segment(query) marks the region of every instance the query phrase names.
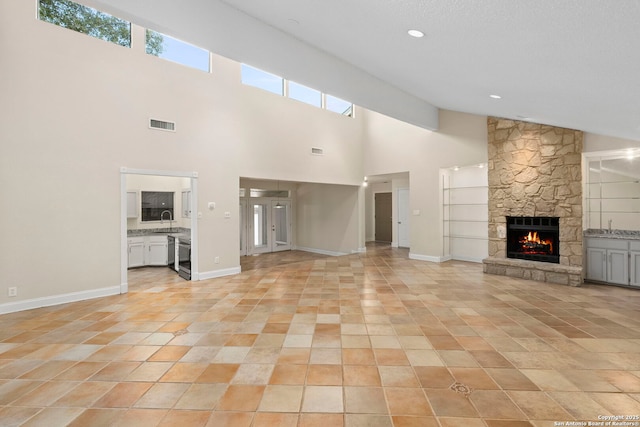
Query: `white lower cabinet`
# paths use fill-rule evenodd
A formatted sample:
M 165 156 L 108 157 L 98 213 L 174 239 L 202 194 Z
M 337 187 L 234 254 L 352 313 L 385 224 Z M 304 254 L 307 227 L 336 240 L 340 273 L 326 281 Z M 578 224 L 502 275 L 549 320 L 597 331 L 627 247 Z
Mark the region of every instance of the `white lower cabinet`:
M 636 287 L 640 287 L 640 241 L 635 241 L 630 244 L 629 272 L 630 270 L 630 285 Z
M 167 236 L 145 236 L 128 238 L 128 268 L 143 266 L 147 265 L 152 266 L 166 266 L 168 262 L 168 247 Z
M 146 249 L 145 254 L 147 258 L 146 259 L 145 265 L 156 266 L 166 266 L 168 262 L 168 244 L 166 236 L 147 236 Z
M 137 237 L 133 238 L 128 238 L 128 268 L 143 266 L 145 261 L 145 246 L 144 237 Z
M 629 266 L 628 262 L 629 258 L 629 250 L 612 250 L 607 250 L 607 282 L 615 284 L 625 285 L 629 285 Z
M 600 281 L 605 282 L 607 279 L 607 261 L 606 249 L 596 248 L 591 248 L 587 247 L 587 267 L 586 278 L 590 280 Z
M 640 286 L 640 246 L 640 242 L 621 239 L 595 238 L 586 238 L 586 279 L 595 281 L 628 286 Z

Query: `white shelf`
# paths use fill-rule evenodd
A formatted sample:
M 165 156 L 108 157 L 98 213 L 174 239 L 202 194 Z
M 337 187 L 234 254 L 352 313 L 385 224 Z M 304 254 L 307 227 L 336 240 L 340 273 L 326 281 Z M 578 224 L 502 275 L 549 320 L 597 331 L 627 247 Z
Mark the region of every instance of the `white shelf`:
M 454 170 L 450 169 L 442 172 L 443 186 L 442 200 L 443 228 L 443 254 L 453 259 L 478 260 L 488 257 L 488 185 L 484 185 L 488 181 L 487 170 L 476 166 Z M 479 181 L 482 185 L 477 185 Z

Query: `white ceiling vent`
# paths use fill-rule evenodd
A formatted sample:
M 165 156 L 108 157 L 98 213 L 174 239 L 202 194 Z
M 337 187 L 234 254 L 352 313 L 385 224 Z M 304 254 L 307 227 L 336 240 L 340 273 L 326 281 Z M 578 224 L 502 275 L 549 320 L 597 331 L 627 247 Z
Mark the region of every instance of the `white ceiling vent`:
M 314 155 L 324 155 L 324 150 L 322 148 L 312 147 L 311 150 L 311 154 Z
M 149 119 L 149 127 L 153 129 L 156 129 L 170 131 L 175 131 L 175 123 L 173 122 L 163 121 L 155 119 Z

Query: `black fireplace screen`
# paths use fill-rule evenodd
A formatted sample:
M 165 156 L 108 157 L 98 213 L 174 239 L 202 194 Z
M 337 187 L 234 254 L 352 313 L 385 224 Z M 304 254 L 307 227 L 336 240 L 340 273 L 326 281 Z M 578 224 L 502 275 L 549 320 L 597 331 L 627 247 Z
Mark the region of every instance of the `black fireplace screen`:
M 559 218 L 555 217 L 507 217 L 507 257 L 521 259 L 554 263 L 559 263 Z

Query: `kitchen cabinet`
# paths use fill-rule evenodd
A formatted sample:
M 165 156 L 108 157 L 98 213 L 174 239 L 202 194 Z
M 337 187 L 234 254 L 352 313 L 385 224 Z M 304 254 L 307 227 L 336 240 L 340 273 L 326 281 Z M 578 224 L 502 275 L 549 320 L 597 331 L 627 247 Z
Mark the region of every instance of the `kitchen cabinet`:
M 127 218 L 138 218 L 138 191 L 127 191 L 126 196 L 127 194 Z
M 166 266 L 168 262 L 168 245 L 166 236 L 148 236 L 146 243 L 146 249 L 145 253 L 147 258 L 146 259 L 145 265 L 156 266 Z
M 629 267 L 630 275 L 630 285 L 636 287 L 640 287 L 640 241 L 634 241 L 630 243 L 630 255 L 629 259 L 630 269 Z
M 621 239 L 595 238 L 586 238 L 587 269 L 586 270 L 586 279 L 595 281 L 628 286 L 639 286 L 634 282 L 638 280 L 638 274 L 640 269 L 637 265 L 640 260 L 640 254 L 634 256 L 635 250 L 632 250 L 638 242 Z M 640 245 L 637 250 L 640 253 Z
M 145 241 L 144 237 L 137 237 L 133 238 L 128 238 L 128 268 L 143 266 L 145 261 Z
M 607 265 L 606 260 L 607 258 L 606 249 L 596 248 L 587 248 L 587 267 L 586 278 L 590 280 L 600 281 L 605 282 L 607 281 Z
M 629 254 L 628 250 L 615 250 L 611 249 L 607 251 L 607 282 L 615 284 L 628 285 L 629 283 L 629 267 L 628 262 L 629 258 Z
M 190 218 L 191 216 L 191 190 L 183 190 L 181 194 L 181 207 L 182 217 L 185 218 Z
M 166 266 L 168 262 L 168 243 L 166 234 L 159 236 L 144 236 L 128 238 L 128 268 L 143 266 Z

